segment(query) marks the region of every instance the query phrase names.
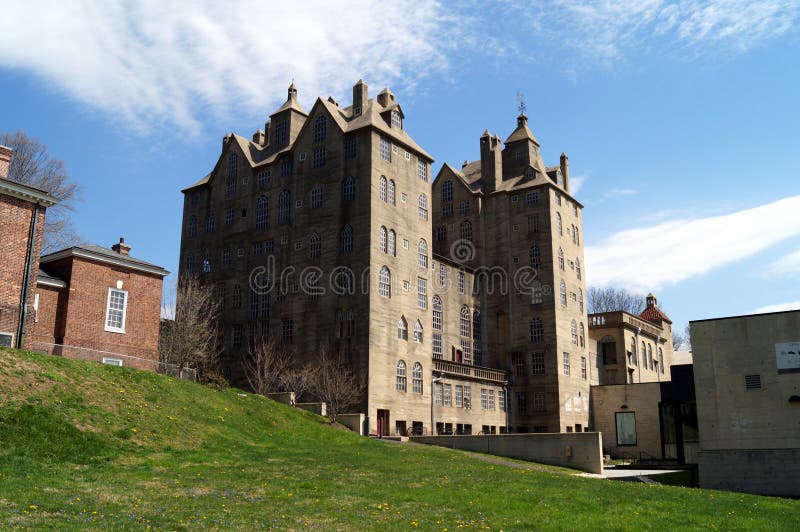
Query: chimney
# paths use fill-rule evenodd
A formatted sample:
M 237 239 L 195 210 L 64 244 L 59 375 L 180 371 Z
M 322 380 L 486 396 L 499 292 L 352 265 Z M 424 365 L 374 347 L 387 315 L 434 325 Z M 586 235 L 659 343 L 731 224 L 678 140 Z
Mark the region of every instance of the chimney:
M 353 88 L 353 116 L 360 116 L 368 102 L 368 86 L 360 78 Z
M 111 248 L 114 251 L 123 255 L 129 255 L 131 247 L 125 243 L 124 238 L 120 237 L 119 243 L 112 245 Z
M 264 133 L 264 140 L 263 145 L 265 146 L 269 145 L 270 139 L 269 141 L 270 125 L 270 121 L 265 122 Z
M 13 152 L 13 150 L 5 146 L 0 145 L 0 178 L 7 178 L 11 159 Z
M 265 144 L 265 132 L 260 129 L 254 133 L 252 137 L 252 141 L 260 146 L 264 146 Z
M 486 193 L 495 191 L 498 183 L 502 180 L 502 151 L 500 138 L 496 136 L 492 136 L 487 129 L 480 138 L 481 174 L 482 187 Z
M 561 172 L 564 182 L 564 187 L 567 192 L 569 192 L 569 165 L 568 156 L 562 152 L 560 159 L 560 166 Z
M 222 147 L 223 152 L 227 144 L 233 137 L 232 138 L 232 133 L 228 133 L 224 137 L 223 136 Z

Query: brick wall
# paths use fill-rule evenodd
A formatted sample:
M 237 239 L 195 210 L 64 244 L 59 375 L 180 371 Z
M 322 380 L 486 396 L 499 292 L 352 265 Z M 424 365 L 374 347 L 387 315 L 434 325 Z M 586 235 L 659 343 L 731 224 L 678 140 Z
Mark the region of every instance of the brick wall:
M 63 307 L 66 313 L 63 336 L 63 344 L 128 355 L 156 361 L 158 357 L 158 344 L 162 287 L 162 278 L 157 275 L 142 273 L 74 257 L 72 263 L 67 302 Z M 106 310 L 109 288 L 116 289 L 120 280 L 122 284 L 121 289 L 128 293 L 124 333 L 105 331 Z
M 13 334 L 16 342 L 22 288 L 29 234 L 34 208 L 32 203 L 4 195 L 0 195 L 0 240 L 2 247 L 0 254 L 0 332 Z M 42 231 L 44 223 L 44 208 L 41 208 L 37 223 L 37 233 L 35 237 L 33 273 L 34 277 L 31 284 L 35 286 L 35 274 L 38 270 L 38 258 L 41 247 Z
M 10 161 L 13 151 L 5 146 L 0 146 L 0 178 L 7 178 L 9 169 Z
M 63 309 L 66 301 L 67 289 L 48 286 L 38 285 L 35 289 L 34 296 L 39 295 L 38 309 L 32 317 L 33 321 L 29 325 L 26 337 L 26 348 L 37 342 L 60 343 L 59 324 L 63 322 Z

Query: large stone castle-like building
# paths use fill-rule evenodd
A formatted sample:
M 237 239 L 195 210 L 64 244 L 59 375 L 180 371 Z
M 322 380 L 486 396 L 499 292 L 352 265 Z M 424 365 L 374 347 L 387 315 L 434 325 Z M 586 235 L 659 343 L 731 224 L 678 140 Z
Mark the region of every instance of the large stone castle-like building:
M 524 113 L 505 142 L 487 131 L 480 137 L 480 159 L 455 168 L 446 163 L 433 181 L 431 156 L 405 132 L 403 109 L 387 88 L 370 100 L 366 84 L 360 81 L 353 88 L 353 104 L 342 108 L 334 99 L 318 99 L 308 113 L 300 106 L 294 85 L 289 87 L 287 100 L 250 139 L 228 133 L 216 166 L 207 176 L 185 190 L 180 270 L 214 284 L 223 302 L 224 364 L 233 383 L 243 383 L 241 359 L 255 339 L 266 334 L 292 347 L 299 361 L 313 358 L 321 346 L 341 356 L 366 384 L 359 411 L 367 414 L 371 432 L 382 434 L 416 432 L 569 432 L 590 429 L 590 386 L 619 371 L 619 383 L 637 381 L 664 380 L 665 359 L 641 366 L 637 356 L 640 327 L 613 338 L 621 354 L 597 356 L 597 343 L 590 341 L 583 265 L 582 206 L 570 193 L 568 157 L 562 153 L 558 166 L 546 166 Z M 652 334 L 657 353 L 670 335 Z M 635 334 L 632 352 L 624 353 L 628 337 Z M 603 330 L 607 345 L 614 332 Z

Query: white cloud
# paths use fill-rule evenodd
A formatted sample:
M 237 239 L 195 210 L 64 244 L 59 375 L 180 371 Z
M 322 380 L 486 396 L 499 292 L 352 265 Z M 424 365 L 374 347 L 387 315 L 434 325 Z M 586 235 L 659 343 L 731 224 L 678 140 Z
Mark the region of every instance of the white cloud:
M 578 193 L 587 180 L 589 176 L 570 176 L 569 181 L 570 192 L 573 197 Z
M 724 215 L 697 219 L 681 219 L 613 234 L 600 244 L 585 247 L 586 269 L 589 284 L 598 286 L 615 285 L 639 291 L 656 290 L 708 272 L 731 263 L 754 255 L 788 238 L 800 235 L 800 196 L 793 196 L 773 203 Z
M 145 131 L 175 125 L 188 129 L 198 125 L 199 116 L 209 112 L 224 113 L 242 109 L 266 114 L 285 98 L 285 90 L 293 77 L 306 101 L 323 94 L 345 95 L 359 77 L 375 87 L 401 82 L 407 89 L 429 73 L 446 71 L 448 63 L 445 51 L 464 41 L 453 37 L 465 27 L 450 23 L 442 5 L 434 0 L 379 2 L 371 0 L 288 2 L 233 0 L 222 4 L 208 0 L 161 2 L 156 0 L 103 2 L 50 0 L 42 2 L 15 2 L 4 4 L 0 25 L 0 66 L 34 72 L 53 88 Z
M 800 300 L 796 300 L 798 301 L 794 301 L 770 305 L 765 306 L 755 309 L 750 313 L 754 314 L 786 311 L 793 310 L 800 310 Z
M 768 278 L 787 278 L 800 276 L 800 250 L 788 254 L 773 262 L 764 273 L 764 276 Z

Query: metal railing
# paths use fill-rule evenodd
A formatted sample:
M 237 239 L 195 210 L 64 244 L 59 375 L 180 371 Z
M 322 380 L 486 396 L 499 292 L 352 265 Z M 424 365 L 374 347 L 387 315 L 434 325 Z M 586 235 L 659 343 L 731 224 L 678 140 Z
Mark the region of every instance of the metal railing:
M 197 377 L 196 370 L 191 368 L 180 368 L 179 366 L 158 361 L 115 352 L 106 351 L 76 346 L 43 342 L 33 342 L 29 347 L 30 351 L 68 358 L 87 360 L 117 366 L 127 366 L 173 376 L 181 379 L 195 381 Z
M 433 359 L 434 370 L 442 374 L 447 375 L 464 377 L 472 379 L 481 380 L 498 384 L 504 384 L 508 379 L 508 375 L 505 371 L 488 368 L 449 361 L 439 360 Z

